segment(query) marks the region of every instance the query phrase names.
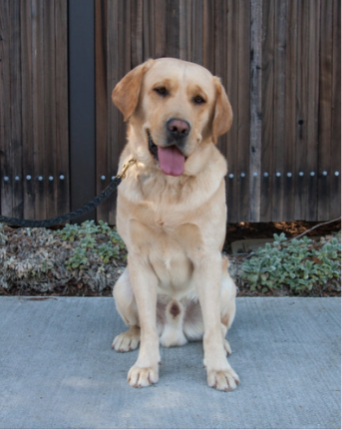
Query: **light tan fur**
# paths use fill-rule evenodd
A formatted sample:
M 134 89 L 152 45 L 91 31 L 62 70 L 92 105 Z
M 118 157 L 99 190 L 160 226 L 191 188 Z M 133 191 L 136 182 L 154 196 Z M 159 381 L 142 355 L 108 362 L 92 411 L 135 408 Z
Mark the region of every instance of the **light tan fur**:
M 171 58 L 149 60 L 131 71 L 118 83 L 113 92 L 112 99 L 128 121 L 128 142 L 121 155 L 119 171 L 130 158 L 137 158 L 137 163 L 127 171 L 127 175 L 119 187 L 117 210 L 117 228 L 128 249 L 128 266 L 115 285 L 113 293 L 118 311 L 130 329 L 114 338 L 113 346 L 117 351 L 124 352 L 137 348 L 140 340 L 140 348 L 137 361 L 128 373 L 128 382 L 134 387 L 148 386 L 158 381 L 159 343 L 166 347 L 183 345 L 189 341 L 203 338 L 204 358 L 209 386 L 225 391 L 234 389 L 239 382 L 239 378 L 227 361 L 226 355 L 230 353 L 230 346 L 225 336 L 234 319 L 236 288 L 228 273 L 228 260 L 221 253 L 226 231 L 225 176 L 227 172 L 226 161 L 215 146 L 218 136 L 229 130 L 232 120 L 232 110 L 225 91 L 218 78 L 199 65 Z M 156 146 L 164 147 L 167 136 L 166 124 L 171 118 L 178 118 L 188 122 L 191 128 L 182 152 L 186 157 L 183 174 L 176 176 L 165 175 L 149 150 L 148 143 L 148 132 Z M 156 92 L 156 88 L 165 88 L 168 94 L 164 96 Z M 199 95 L 205 102 L 197 104 L 193 101 Z

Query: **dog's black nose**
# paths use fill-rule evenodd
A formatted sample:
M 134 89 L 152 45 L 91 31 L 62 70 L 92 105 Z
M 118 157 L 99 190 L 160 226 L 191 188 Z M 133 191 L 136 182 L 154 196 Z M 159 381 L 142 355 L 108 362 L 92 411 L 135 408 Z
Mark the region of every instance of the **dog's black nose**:
M 189 135 L 190 129 L 190 125 L 187 121 L 176 118 L 171 118 L 167 123 L 167 129 L 169 134 L 176 140 L 184 138 Z

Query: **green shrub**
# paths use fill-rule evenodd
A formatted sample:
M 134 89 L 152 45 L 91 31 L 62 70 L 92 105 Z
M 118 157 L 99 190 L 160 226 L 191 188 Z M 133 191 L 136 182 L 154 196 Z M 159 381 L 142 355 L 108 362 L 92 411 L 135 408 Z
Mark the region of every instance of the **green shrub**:
M 249 284 L 251 290 L 259 290 L 263 292 L 280 288 L 284 285 L 288 285 L 294 293 L 299 293 L 311 290 L 314 285 L 323 285 L 333 278 L 340 278 L 341 263 L 341 242 L 340 233 L 336 235 L 324 243 L 317 243 L 307 237 L 300 239 L 287 240 L 284 233 L 278 235 L 274 234 L 274 243 L 269 243 L 252 254 L 252 257 L 244 262 L 241 267 L 241 277 L 243 281 Z
M 126 255 L 126 249 L 124 243 L 117 232 L 115 227 L 113 228 L 109 227 L 108 224 L 101 221 L 96 225 L 94 221 L 86 221 L 79 225 L 67 225 L 57 233 L 61 239 L 71 243 L 75 242 L 76 247 L 74 247 L 73 252 L 70 258 L 66 260 L 66 266 L 68 270 L 82 269 L 88 265 L 90 259 L 99 258 L 102 263 L 106 264 L 118 258 L 124 259 Z
M 74 249 L 74 251 L 72 256 L 67 260 L 66 261 L 66 266 L 68 270 L 78 269 L 82 269 L 83 267 L 87 265 L 88 261 L 87 252 L 86 253 L 86 248 L 78 247 Z

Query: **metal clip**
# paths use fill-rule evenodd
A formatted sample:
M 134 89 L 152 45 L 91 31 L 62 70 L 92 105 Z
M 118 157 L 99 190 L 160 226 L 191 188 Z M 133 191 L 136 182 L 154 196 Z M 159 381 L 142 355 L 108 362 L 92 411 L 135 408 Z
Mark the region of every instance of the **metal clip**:
M 124 165 L 121 171 L 116 177 L 117 178 L 124 179 L 126 175 L 126 171 L 127 171 L 129 167 L 136 163 L 138 161 L 135 159 L 131 159 L 125 164 Z

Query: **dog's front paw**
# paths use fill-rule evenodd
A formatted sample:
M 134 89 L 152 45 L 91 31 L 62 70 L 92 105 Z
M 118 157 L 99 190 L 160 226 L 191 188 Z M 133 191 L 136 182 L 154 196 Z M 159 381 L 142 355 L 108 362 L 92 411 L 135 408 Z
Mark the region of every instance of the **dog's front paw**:
M 235 389 L 239 383 L 239 377 L 231 367 L 221 370 L 207 370 L 207 381 L 209 386 L 216 389 L 223 391 L 231 391 Z
M 224 348 L 226 352 L 227 356 L 231 355 L 232 351 L 231 350 L 230 344 L 229 344 L 228 340 L 224 339 Z
M 140 388 L 149 386 L 158 382 L 159 377 L 158 376 L 158 366 L 145 367 L 141 367 L 134 365 L 129 371 L 127 380 L 130 385 L 135 388 Z

